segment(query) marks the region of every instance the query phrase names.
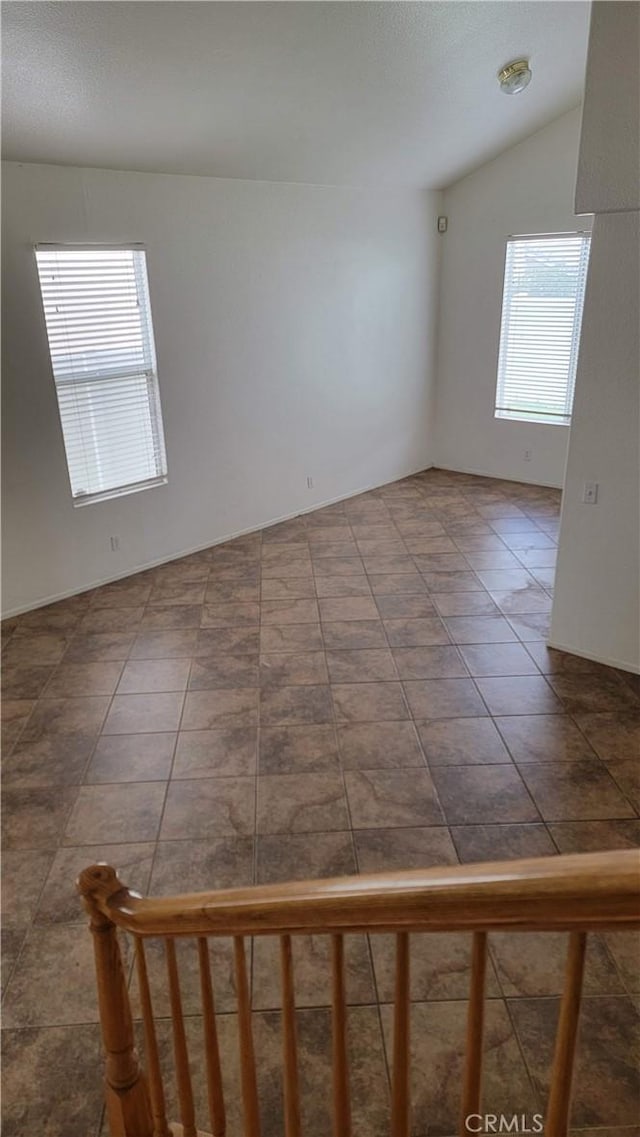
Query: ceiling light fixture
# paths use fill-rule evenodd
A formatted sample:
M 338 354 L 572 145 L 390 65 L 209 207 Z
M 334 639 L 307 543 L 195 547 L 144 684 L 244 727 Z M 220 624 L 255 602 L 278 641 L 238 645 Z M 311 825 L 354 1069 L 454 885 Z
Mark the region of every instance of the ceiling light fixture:
M 502 91 L 507 94 L 515 94 L 524 90 L 528 85 L 531 79 L 532 75 L 528 60 L 524 59 L 520 59 L 511 62 L 500 70 L 497 77 Z

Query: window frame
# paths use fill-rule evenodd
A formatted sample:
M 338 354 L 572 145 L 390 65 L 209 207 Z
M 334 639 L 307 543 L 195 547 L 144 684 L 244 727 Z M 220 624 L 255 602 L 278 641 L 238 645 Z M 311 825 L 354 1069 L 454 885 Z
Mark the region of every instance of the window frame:
M 496 379 L 493 404 L 493 416 L 495 420 L 554 426 L 571 427 L 576 378 L 590 254 L 591 234 L 590 228 L 550 233 L 513 234 L 506 237 L 504 249 L 502 291 L 496 369 Z M 564 239 L 580 240 L 578 285 L 576 290 L 572 340 L 565 384 L 565 413 L 556 413 L 549 411 L 535 412 L 528 408 L 506 407 L 498 404 L 506 402 L 503 357 L 508 340 L 509 322 L 506 305 L 509 298 L 507 291 L 510 247 L 520 243 L 551 241 L 558 241 Z
M 67 474 L 73 507 L 78 508 L 168 484 L 168 468 L 165 436 L 152 315 L 146 245 L 136 242 L 37 242 L 33 247 L 37 281 L 43 315 L 51 375 L 55 392 Z M 87 373 L 82 380 L 86 383 L 104 383 L 110 378 L 126 380 L 145 377 L 147 386 L 147 402 L 153 445 L 158 473 L 150 478 L 121 484 L 93 492 L 74 493 L 69 455 L 59 394 L 59 389 L 73 386 L 73 379 L 56 379 L 44 296 L 37 254 L 56 251 L 73 253 L 130 252 L 143 255 L 134 257 L 133 269 L 136 283 L 136 294 L 145 312 L 140 319 L 140 332 L 144 345 L 144 353 L 149 366 L 118 377 Z

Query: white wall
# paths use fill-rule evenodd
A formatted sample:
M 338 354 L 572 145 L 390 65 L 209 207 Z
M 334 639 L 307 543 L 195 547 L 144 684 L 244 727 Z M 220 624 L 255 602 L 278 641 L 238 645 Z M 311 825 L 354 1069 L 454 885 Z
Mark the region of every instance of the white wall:
M 590 226 L 587 218 L 575 219 L 573 199 L 580 127 L 580 111 L 575 109 L 450 187 L 445 193 L 443 208 L 449 219 L 449 229 L 442 242 L 435 463 L 443 467 L 538 484 L 562 486 L 566 457 L 569 429 L 560 425 L 522 423 L 494 418 L 495 392 L 502 299 L 505 244 L 508 235 L 569 231 Z M 532 450 L 532 460 L 524 461 L 524 450 Z
M 588 56 L 588 80 L 586 84 L 576 194 L 576 209 L 578 213 L 640 210 L 640 135 L 637 110 L 640 103 L 640 10 L 638 4 L 623 0 L 599 0 L 592 4 Z
M 637 69 L 637 46 L 640 39 L 640 5 L 598 2 L 594 7 L 587 69 L 585 105 L 576 201 L 595 213 L 562 515 L 556 583 L 550 638 L 550 644 L 640 673 L 640 212 L 628 209 L 629 202 L 637 202 L 637 186 L 633 178 L 611 176 L 611 169 L 626 170 L 628 140 L 640 138 L 640 104 L 637 97 L 629 100 L 628 86 L 611 82 L 618 61 L 626 60 Z M 608 109 L 606 153 L 612 168 L 601 163 L 600 99 Z M 586 480 L 600 483 L 597 505 L 585 505 L 581 499 Z M 630 37 L 636 50 L 626 55 Z M 618 104 L 612 102 L 612 90 L 618 93 Z
M 638 212 L 597 215 L 594 224 L 565 490 L 550 641 L 553 645 L 615 665 L 640 671 L 639 629 L 640 467 L 640 346 L 639 333 L 640 229 Z M 584 481 L 599 482 L 598 504 L 586 505 L 582 500 Z
M 309 186 L 9 164 L 4 167 L 3 312 L 4 349 L 3 480 L 5 613 L 21 610 L 317 505 L 430 466 L 438 244 L 435 222 L 441 199 L 437 193 Z M 33 253 L 34 242 L 143 241 L 146 246 L 169 469 L 168 486 L 76 509 L 71 502 Z M 120 553 L 109 551 L 112 533 L 120 537 Z M 314 478 L 314 490 L 306 489 L 307 474 Z

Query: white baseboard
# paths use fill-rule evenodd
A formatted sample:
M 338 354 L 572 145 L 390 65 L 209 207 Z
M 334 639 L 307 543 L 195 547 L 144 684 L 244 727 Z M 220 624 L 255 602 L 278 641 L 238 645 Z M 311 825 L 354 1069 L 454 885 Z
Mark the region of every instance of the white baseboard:
M 346 494 L 322 501 L 306 508 L 293 511 L 257 525 L 238 530 L 196 546 L 185 549 L 151 561 L 141 563 L 124 572 L 98 579 L 81 588 L 74 588 L 39 599 L 32 603 L 14 608 L 2 613 L 2 620 L 7 619 L 92 590 L 128 577 L 191 555 L 227 542 L 236 538 L 263 530 L 299 516 L 316 511 L 404 479 L 434 468 L 434 463 L 412 469 L 390 482 L 373 483 Z
M 600 663 L 606 666 L 629 672 L 632 674 L 640 674 L 640 664 L 616 659 L 596 653 L 592 653 L 563 644 L 549 638 L 546 642 L 548 647 L 595 662 Z
M 548 482 L 537 480 L 528 480 L 522 477 L 511 477 L 504 475 L 500 475 L 481 469 L 458 466 L 453 467 L 441 462 L 435 462 L 432 467 L 446 471 L 460 473 L 492 479 L 498 481 L 507 481 L 522 484 L 562 490 L 564 486 L 555 482 Z

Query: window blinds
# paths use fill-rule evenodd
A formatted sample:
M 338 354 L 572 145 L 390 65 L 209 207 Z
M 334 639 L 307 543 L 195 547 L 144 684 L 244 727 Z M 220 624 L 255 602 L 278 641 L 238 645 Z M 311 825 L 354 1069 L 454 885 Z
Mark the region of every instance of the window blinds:
M 53 371 L 73 498 L 79 503 L 139 489 L 165 480 L 167 471 L 144 250 L 136 248 L 53 246 L 42 245 L 35 249 Z
M 590 243 L 589 233 L 510 238 L 507 242 L 495 413 L 497 417 L 569 424 L 571 416 Z

